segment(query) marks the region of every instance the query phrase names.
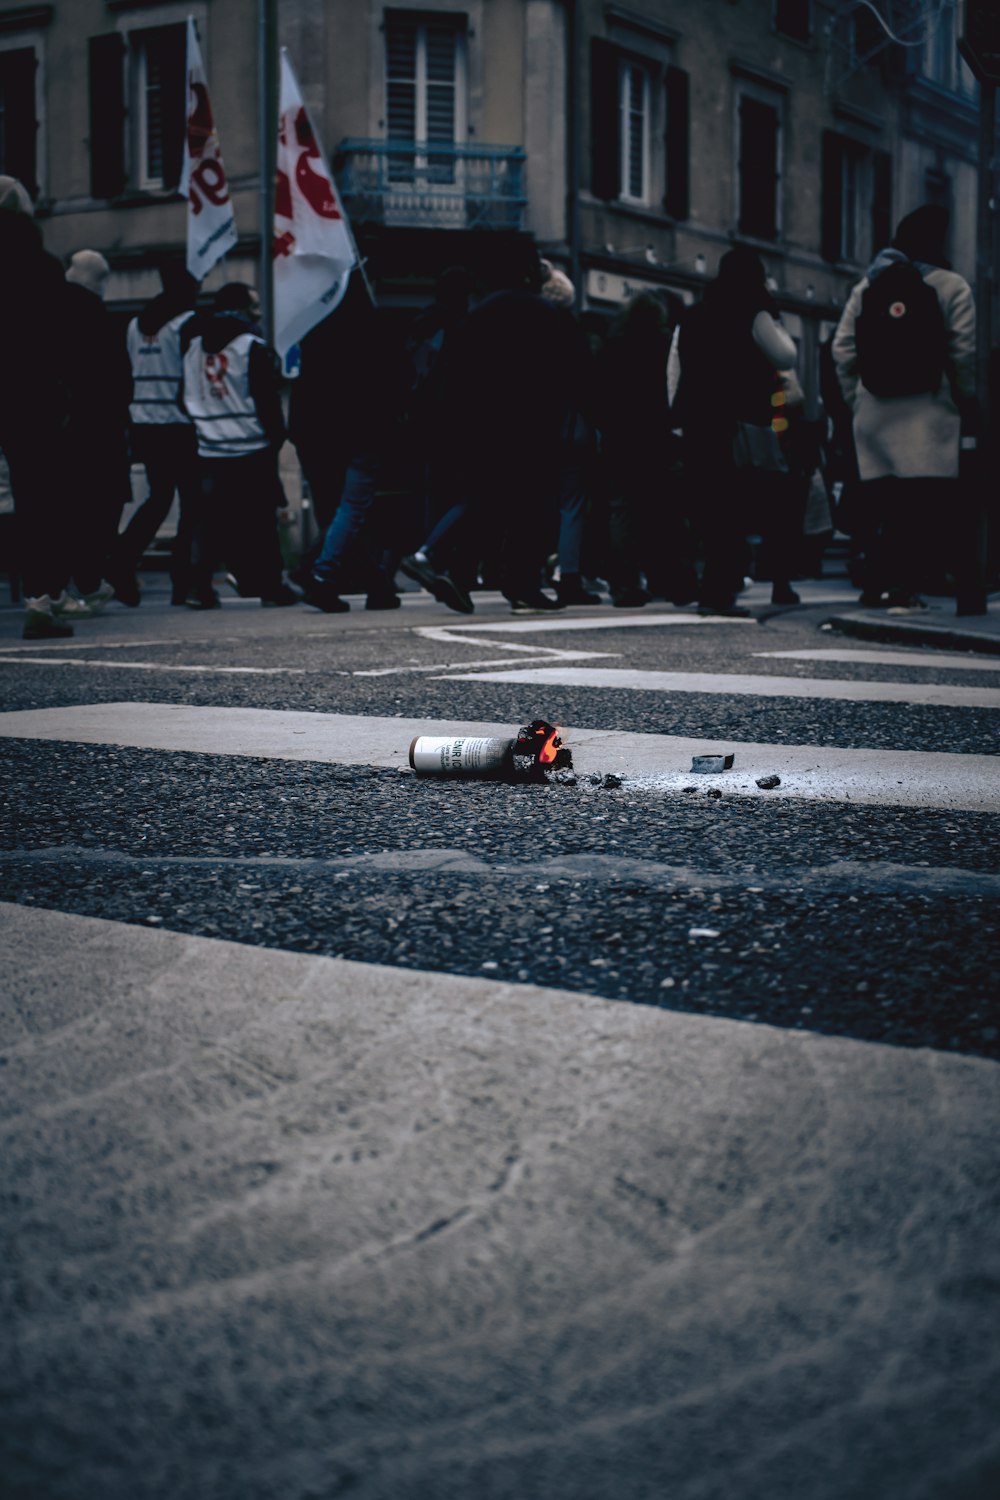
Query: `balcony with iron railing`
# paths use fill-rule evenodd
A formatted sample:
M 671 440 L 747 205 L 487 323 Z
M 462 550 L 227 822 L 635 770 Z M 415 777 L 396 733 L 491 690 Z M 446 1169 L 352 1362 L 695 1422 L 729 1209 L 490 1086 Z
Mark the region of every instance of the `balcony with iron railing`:
M 527 201 L 524 195 L 525 152 L 518 147 L 349 138 L 337 149 L 338 183 L 352 222 L 398 227 L 444 229 L 521 230 Z

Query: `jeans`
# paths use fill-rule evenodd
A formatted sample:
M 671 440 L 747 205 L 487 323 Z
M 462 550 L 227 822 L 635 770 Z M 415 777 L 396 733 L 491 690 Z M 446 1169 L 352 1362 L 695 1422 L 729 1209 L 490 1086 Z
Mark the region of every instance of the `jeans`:
M 176 490 L 180 501 L 180 516 L 171 558 L 170 575 L 175 596 L 186 591 L 191 565 L 191 550 L 200 489 L 195 432 L 190 424 L 172 423 L 140 426 L 133 429 L 133 453 L 136 460 L 144 465 L 149 489 L 148 497 L 134 514 L 113 549 L 113 571 L 134 573 L 170 509 Z
M 324 536 L 322 546 L 312 570 L 317 581 L 333 588 L 342 587 L 346 566 L 369 530 L 378 491 L 379 463 L 374 453 L 364 453 L 355 456 L 348 465 L 340 502 Z M 387 555 L 380 550 L 377 559 L 369 553 L 364 564 L 370 587 L 391 588 L 393 571 Z

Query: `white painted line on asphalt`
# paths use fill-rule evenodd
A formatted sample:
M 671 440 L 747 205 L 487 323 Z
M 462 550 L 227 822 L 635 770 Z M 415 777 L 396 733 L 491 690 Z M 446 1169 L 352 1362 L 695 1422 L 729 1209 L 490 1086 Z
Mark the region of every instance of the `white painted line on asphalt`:
M 852 664 L 868 664 L 942 669 L 973 670 L 1000 672 L 1000 655 L 958 653 L 950 654 L 921 652 L 918 647 L 907 651 L 861 650 L 816 648 L 811 649 L 753 652 L 753 657 L 810 661 L 825 661 Z
M 540 615 L 534 618 L 474 623 L 451 626 L 425 626 L 413 627 L 424 638 L 445 641 L 461 640 L 464 633 L 488 631 L 516 634 L 557 633 L 628 628 L 689 625 L 699 627 L 718 625 L 758 625 L 755 617 L 704 616 L 679 614 L 594 616 Z
M 630 779 L 634 789 L 657 793 L 714 787 L 729 795 L 835 801 L 1000 812 L 1000 760 L 997 756 L 758 743 L 563 727 L 563 737 L 572 750 L 576 768 L 582 775 L 614 773 Z M 360 716 L 254 709 L 144 703 L 107 703 L 0 713 L 0 737 L 124 746 L 165 751 L 408 769 L 408 747 L 415 735 L 513 736 L 518 726 L 507 723 Z M 730 772 L 708 777 L 690 774 L 692 755 L 736 752 L 736 764 Z M 770 792 L 757 789 L 757 777 L 779 774 L 782 785 Z
M 539 647 L 536 652 L 534 648 L 515 648 L 531 650 L 531 656 L 515 658 L 511 657 L 467 662 L 455 662 L 426 665 L 409 664 L 377 669 L 355 670 L 351 675 L 358 677 L 382 677 L 404 673 L 421 673 L 462 670 L 474 667 L 502 666 L 521 663 L 526 660 L 552 661 L 554 656 L 560 660 L 573 660 L 618 657 L 622 653 L 594 652 L 581 651 L 575 652 L 550 652 L 547 648 Z M 544 651 L 545 655 L 537 654 Z M 484 644 L 480 641 L 474 644 Z
M 112 661 L 46 656 L 36 657 L 30 656 L 8 657 L 0 654 L 0 664 L 90 667 L 100 669 L 136 670 L 163 672 L 180 672 L 212 674 L 287 675 L 303 675 L 307 670 L 299 667 L 260 667 L 189 664 L 177 664 L 143 661 Z
M 1000 708 L 1000 689 L 933 684 L 853 681 L 719 673 L 678 673 L 603 667 L 543 667 L 495 672 L 463 672 L 446 679 L 453 681 L 484 681 L 560 687 L 710 694 L 735 694 L 752 696 L 987 708 Z

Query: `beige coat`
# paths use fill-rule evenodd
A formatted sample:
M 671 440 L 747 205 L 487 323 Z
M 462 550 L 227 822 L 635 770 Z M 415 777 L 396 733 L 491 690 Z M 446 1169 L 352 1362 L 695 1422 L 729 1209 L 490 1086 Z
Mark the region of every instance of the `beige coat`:
M 935 267 L 925 272 L 924 280 L 935 289 L 942 309 L 949 342 L 946 369 L 938 393 L 896 397 L 876 397 L 865 388 L 857 374 L 855 327 L 868 277 L 864 278 L 851 293 L 834 337 L 832 352 L 844 397 L 854 413 L 854 434 L 861 480 L 871 480 L 892 476 L 906 478 L 958 476 L 961 424 L 958 402 L 971 399 L 975 391 L 975 312 L 971 289 L 961 275 Z

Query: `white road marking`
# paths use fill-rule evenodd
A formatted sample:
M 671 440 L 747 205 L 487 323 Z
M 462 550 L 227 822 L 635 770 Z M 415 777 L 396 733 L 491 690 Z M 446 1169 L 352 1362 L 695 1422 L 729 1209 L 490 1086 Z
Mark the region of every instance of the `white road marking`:
M 489 621 L 451 626 L 419 626 L 413 628 L 424 638 L 445 641 L 461 640 L 464 634 L 487 631 L 509 634 L 560 633 L 571 631 L 584 631 L 667 626 L 758 625 L 755 617 L 702 616 L 695 614 L 672 614 L 589 616 L 581 617 L 540 615 L 536 617 L 503 621 Z
M 410 664 L 378 669 L 354 670 L 351 675 L 357 677 L 381 677 L 406 673 L 420 673 L 454 671 L 476 667 L 502 666 L 519 663 L 528 660 L 551 661 L 554 655 L 548 653 L 541 655 L 533 651 L 529 657 L 514 658 L 510 657 L 476 661 L 441 663 L 426 665 Z M 559 660 L 573 660 L 603 658 L 622 655 L 619 653 L 592 652 L 555 652 Z M 538 648 L 540 653 L 547 648 Z
M 781 697 L 866 702 L 889 702 L 957 707 L 1000 708 L 1000 689 L 933 684 L 856 681 L 734 674 L 678 673 L 605 667 L 542 667 L 494 672 L 461 672 L 446 679 L 453 681 L 483 681 L 564 687 L 602 688 L 671 693 L 736 694 L 763 697 Z
M 820 800 L 1000 812 L 1000 758 L 995 756 L 742 742 L 564 727 L 562 733 L 581 775 L 615 773 L 628 779 L 634 789 L 654 793 L 715 788 L 729 795 Z M 505 724 L 144 703 L 111 703 L 0 713 L 0 737 L 126 746 L 167 751 L 408 769 L 408 747 L 415 735 L 514 735 L 517 725 Z M 691 774 L 691 756 L 736 751 L 734 770 L 713 777 Z M 756 778 L 770 774 L 781 776 L 780 788 L 765 792 L 755 787 Z
M 23 664 L 55 666 L 93 667 L 99 669 L 137 670 L 161 672 L 181 672 L 211 674 L 285 675 L 303 675 L 307 669 L 298 667 L 267 667 L 227 666 L 204 664 L 177 664 L 143 661 L 112 661 L 46 656 L 39 657 L 23 656 L 7 658 L 0 653 L 0 664 Z
M 937 669 L 975 670 L 1000 672 L 1000 655 L 981 654 L 974 656 L 966 654 L 921 653 L 918 648 L 904 651 L 862 650 L 816 648 L 752 653 L 754 657 L 765 658 L 914 667 Z

